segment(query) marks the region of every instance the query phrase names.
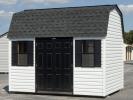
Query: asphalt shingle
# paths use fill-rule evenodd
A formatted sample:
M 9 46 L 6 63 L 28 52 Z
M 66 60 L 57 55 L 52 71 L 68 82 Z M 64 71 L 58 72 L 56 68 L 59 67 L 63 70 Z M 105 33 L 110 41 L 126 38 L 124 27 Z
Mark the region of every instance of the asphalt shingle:
M 41 9 L 25 10 L 14 14 L 12 20 L 8 34 L 8 38 L 25 38 L 44 37 L 88 37 L 105 37 L 107 33 L 108 22 L 109 16 L 110 11 L 114 9 L 118 9 L 116 5 L 106 5 L 102 6 L 98 6 L 74 7 L 61 8 L 45 9 Z

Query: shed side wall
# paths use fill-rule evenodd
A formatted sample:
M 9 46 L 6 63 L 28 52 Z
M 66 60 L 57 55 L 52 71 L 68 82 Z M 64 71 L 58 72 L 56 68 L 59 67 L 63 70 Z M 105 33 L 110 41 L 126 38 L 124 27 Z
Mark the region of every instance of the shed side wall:
M 9 41 L 10 48 L 9 51 L 9 56 L 10 54 L 9 58 L 9 62 L 10 60 L 9 65 L 9 91 L 16 92 L 35 92 L 35 60 L 34 58 L 33 65 L 34 66 L 12 66 L 11 63 L 12 59 L 11 61 L 12 56 L 11 58 L 11 51 L 12 53 L 11 48 L 11 42 L 14 41 L 22 41 L 24 40 L 22 39 L 18 39 L 20 40 L 13 40 Z M 35 57 L 35 40 L 33 39 L 31 39 L 32 42 L 33 40 L 34 53 L 33 53 Z M 30 39 L 26 39 L 23 41 L 25 41 L 29 41 Z
M 109 94 L 113 92 L 114 92 L 123 88 L 123 65 L 124 67 L 123 60 L 123 55 L 124 57 L 123 53 L 124 51 L 123 45 L 124 47 L 123 42 L 122 31 L 121 20 L 120 16 L 116 10 L 112 10 L 110 13 L 109 18 L 108 28 L 106 40 L 106 69 L 105 82 L 106 80 L 105 84 L 106 88 L 105 92 L 107 96 Z
M 6 72 L 7 74 L 8 70 L 8 40 L 7 35 L 3 35 L 5 36 L 0 37 L 0 72 Z
M 88 38 L 74 38 L 73 46 L 74 46 L 73 48 L 75 48 L 75 41 L 76 40 L 101 40 L 101 62 L 102 60 L 101 65 L 101 67 L 93 67 L 95 68 L 85 67 L 86 68 L 82 67 L 76 67 L 75 64 L 75 49 L 73 51 L 74 60 L 73 59 L 74 63 L 73 65 L 74 67 L 74 81 L 73 79 L 74 83 L 74 95 L 84 95 L 99 96 L 104 96 L 104 75 L 103 77 L 104 73 L 103 74 L 104 70 L 104 58 L 103 60 L 104 56 L 104 39 Z

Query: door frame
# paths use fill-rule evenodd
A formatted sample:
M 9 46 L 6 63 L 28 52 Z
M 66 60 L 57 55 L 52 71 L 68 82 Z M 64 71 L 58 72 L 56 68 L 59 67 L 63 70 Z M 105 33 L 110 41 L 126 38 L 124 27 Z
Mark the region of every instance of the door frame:
M 75 42 L 73 37 L 35 37 L 35 45 L 34 43 L 35 47 L 35 57 L 34 55 L 35 59 L 35 93 L 39 93 L 48 94 L 59 94 L 72 95 L 74 94 L 74 71 L 75 61 L 75 57 L 74 59 L 75 55 Z M 40 39 L 45 38 L 43 39 L 48 38 L 72 38 L 72 61 L 73 59 L 72 66 L 72 91 L 70 92 L 53 92 L 55 91 L 51 92 L 48 91 L 40 92 L 37 90 L 37 71 L 36 73 L 37 65 L 36 67 L 37 63 L 36 65 L 37 53 L 36 47 L 37 45 L 37 41 L 36 40 L 40 38 Z

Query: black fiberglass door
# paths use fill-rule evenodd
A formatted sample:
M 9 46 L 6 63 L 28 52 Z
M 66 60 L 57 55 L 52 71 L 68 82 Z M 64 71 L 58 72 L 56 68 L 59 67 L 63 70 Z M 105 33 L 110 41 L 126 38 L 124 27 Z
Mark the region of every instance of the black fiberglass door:
M 37 91 L 45 92 L 49 93 L 50 92 L 56 92 L 54 93 L 61 92 L 72 92 L 73 88 L 73 51 L 72 38 L 37 38 L 36 41 L 36 85 Z

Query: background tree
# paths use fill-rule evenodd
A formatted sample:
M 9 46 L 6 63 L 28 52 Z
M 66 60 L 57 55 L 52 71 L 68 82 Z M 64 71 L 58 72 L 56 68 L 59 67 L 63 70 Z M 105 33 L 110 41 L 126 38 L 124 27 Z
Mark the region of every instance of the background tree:
M 131 45 L 133 44 L 133 30 L 132 30 L 128 32 L 125 32 L 124 35 L 124 43 Z

